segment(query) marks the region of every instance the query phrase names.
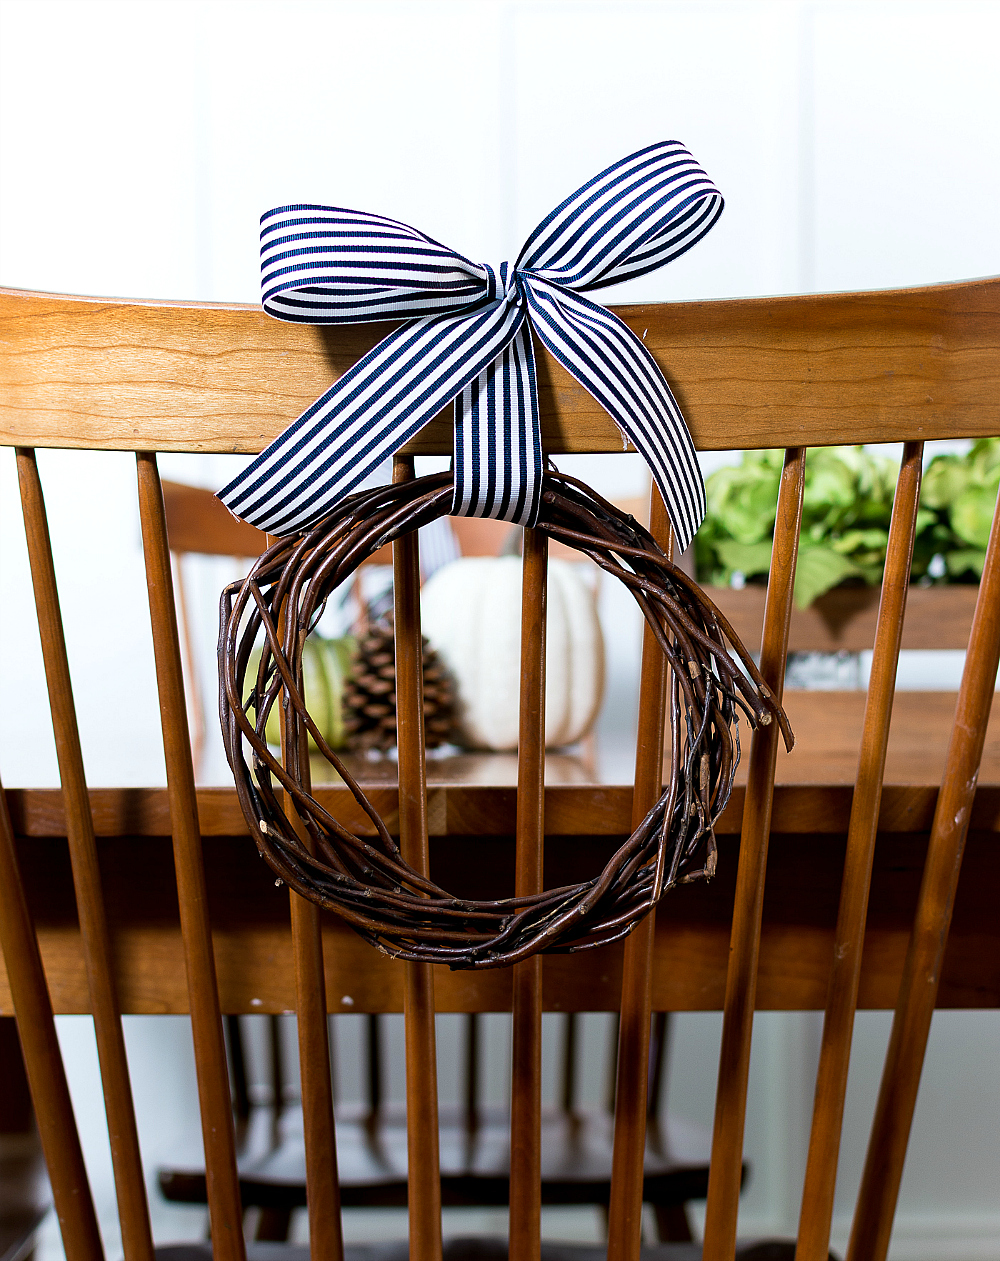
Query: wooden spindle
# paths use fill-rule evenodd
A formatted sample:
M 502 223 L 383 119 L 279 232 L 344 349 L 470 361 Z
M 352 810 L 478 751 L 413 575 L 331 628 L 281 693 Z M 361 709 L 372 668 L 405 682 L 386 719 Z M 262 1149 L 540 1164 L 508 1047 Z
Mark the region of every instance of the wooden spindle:
M 153 1261 L 153 1245 L 120 1011 L 114 980 L 113 954 L 105 907 L 64 634 L 44 498 L 34 450 L 19 448 L 16 457 L 28 551 L 59 769 L 77 908 L 101 1073 L 125 1261 Z
M 848 1261 L 884 1261 L 887 1252 L 940 977 L 1000 660 L 1000 503 L 994 517 L 945 766 L 933 822 L 912 932 L 907 951 L 847 1255 Z
M 466 1060 L 464 1082 L 464 1105 L 466 1130 L 472 1132 L 479 1124 L 481 1031 L 482 1015 L 478 1012 L 469 1012 L 465 1019 L 466 1037 L 465 1044 Z
M 712 1261 L 731 1261 L 734 1256 L 743 1155 L 743 1140 L 764 886 L 779 730 L 773 722 L 752 732 L 727 976 L 704 1240 L 704 1256 Z M 762 638 L 760 673 L 780 702 L 782 696 L 804 489 L 806 448 L 787 449 L 780 484 Z
M 170 562 L 161 489 L 155 453 L 136 452 L 140 514 L 170 808 L 174 858 L 200 1102 L 214 1261 L 245 1261 L 242 1214 L 236 1168 L 234 1122 L 211 934 Z
M 304 1139 L 306 1155 L 306 1194 L 311 1246 L 315 1256 L 335 1261 L 343 1257 L 343 1246 L 326 1002 L 325 976 L 319 908 L 292 890 L 289 894 L 296 989 L 298 1035 Z M 296 818 L 289 798 L 286 793 L 286 815 Z M 299 839 L 304 841 L 307 835 L 303 827 Z
M 68 1261 L 104 1261 L 104 1252 L 59 1047 L 49 993 L 35 933 L 22 885 L 13 832 L 5 795 L 0 784 L 0 937 L 35 1115 L 64 1246 Z
M 524 530 L 521 637 L 521 662 L 516 829 L 515 897 L 525 897 L 543 890 L 547 537 L 540 530 Z M 541 1031 L 542 979 L 541 956 L 537 954 L 513 966 L 509 1254 L 512 1261 L 538 1261 L 540 1255 L 541 1167 L 540 1144 L 541 1104 Z
M 893 507 L 860 750 L 857 782 L 853 798 L 817 1078 L 812 1123 L 795 1261 L 827 1261 L 846 1090 L 886 754 L 920 494 L 923 444 L 915 441 L 904 448 Z
M 238 1142 L 245 1138 L 251 1110 L 246 1059 L 240 1027 L 240 1016 L 227 1014 L 224 1018 L 225 1036 L 228 1050 L 231 1081 L 231 1089 L 235 1118 L 236 1133 Z
M 365 1019 L 367 1040 L 367 1066 L 368 1104 L 369 1115 L 373 1120 L 380 1111 L 383 1101 L 383 1085 L 380 1017 L 378 1013 L 368 1013 Z
M 577 1049 L 579 1016 L 576 1011 L 566 1012 L 563 1046 L 563 1056 L 561 1090 L 561 1104 L 563 1112 L 568 1114 L 573 1112 L 576 1105 L 577 1083 Z
M 667 1056 L 670 1033 L 671 1012 L 657 1012 L 653 1014 L 649 1053 L 650 1065 L 649 1084 L 647 1096 L 647 1117 L 650 1122 L 655 1124 L 659 1117 L 667 1066 Z
M 292 890 L 288 891 L 296 991 L 298 1038 L 306 1175 L 306 1196 L 311 1248 L 319 1258 L 340 1261 L 343 1257 L 343 1239 L 336 1145 L 322 933 L 319 906 Z M 307 732 L 303 724 L 297 726 L 297 758 L 292 755 L 285 705 L 279 709 L 282 756 L 286 768 L 297 764 L 300 783 L 307 792 L 311 790 Z M 315 844 L 296 809 L 293 795 L 283 791 L 284 810 L 305 850 L 315 854 Z M 279 613 L 279 637 L 285 641 L 285 608 Z M 268 534 L 268 545 L 276 540 Z
M 440 1261 L 442 1244 L 434 985 L 431 964 L 405 963 L 404 996 L 408 1154 L 408 1201 L 410 1261 Z M 393 543 L 394 604 L 400 839 L 402 857 L 422 875 L 429 875 L 420 613 L 419 536 L 414 532 Z M 396 456 L 393 462 L 394 483 L 414 478 L 413 458 Z
M 651 911 L 625 939 L 620 1020 L 618 1038 L 613 1161 L 608 1226 L 609 1254 L 627 1261 L 638 1261 L 642 1235 L 642 1205 L 647 1116 L 648 1074 L 655 911 Z M 644 626 L 640 682 L 640 697 L 631 824 L 634 831 L 662 794 L 665 709 L 667 678 L 666 661 L 649 624 Z M 654 484 L 650 492 L 650 532 L 668 556 L 672 556 L 672 533 L 662 498 Z
M 618 1063 L 619 1032 L 621 1019 L 620 1011 L 614 1011 L 611 1015 L 607 1036 L 608 1052 L 605 1065 L 604 1102 L 606 1111 L 610 1114 L 614 1114 L 616 1103 Z
M 174 586 L 177 597 L 177 606 L 183 663 L 190 701 L 189 719 L 193 763 L 196 769 L 196 777 L 203 764 L 206 732 L 200 678 L 187 602 L 185 584 L 183 580 L 182 557 L 172 552 Z
M 276 1015 L 269 1015 L 267 1019 L 268 1041 L 270 1056 L 271 1094 L 276 1120 L 284 1110 L 285 1096 L 284 1092 L 285 1078 L 280 1018 Z

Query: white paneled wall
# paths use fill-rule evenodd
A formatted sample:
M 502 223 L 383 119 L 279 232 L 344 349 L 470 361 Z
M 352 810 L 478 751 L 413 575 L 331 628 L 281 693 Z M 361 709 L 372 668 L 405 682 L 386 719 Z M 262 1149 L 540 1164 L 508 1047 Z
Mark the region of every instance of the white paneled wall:
M 631 149 L 670 136 L 687 143 L 726 194 L 727 210 L 712 235 L 674 265 L 608 295 L 613 300 L 693 298 L 918 284 L 997 272 L 1000 124 L 997 64 L 1000 6 L 962 0 L 694 1 L 512 0 L 335 3 L 303 0 L 0 0 L 0 284 L 100 295 L 256 300 L 258 215 L 289 199 L 347 204 L 398 216 L 478 260 L 510 258 L 534 224 L 579 183 Z M 47 452 L 39 458 L 47 488 L 66 505 L 52 520 L 71 658 L 101 662 L 96 684 L 78 697 L 88 771 L 94 783 L 162 783 L 158 731 L 126 725 L 124 699 L 154 689 L 148 632 L 140 621 L 118 622 L 118 583 L 141 595 L 142 568 L 130 458 Z M 893 1246 L 894 1258 L 982 1258 L 1000 1255 L 1000 1101 L 995 1083 L 1000 1027 L 996 1013 L 937 1014 Z M 746 1149 L 754 1170 L 741 1225 L 746 1232 L 794 1229 L 807 1134 L 818 1016 L 769 1013 L 758 1018 Z M 11 595 L 27 574 L 11 455 L 0 452 L 0 770 L 7 785 L 57 783 L 33 613 Z M 198 1136 L 193 1112 L 179 1128 L 173 1102 L 191 1075 L 180 1022 L 172 1058 L 129 1023 L 146 1143 L 152 1160 L 166 1158 L 162 1134 Z M 859 1018 L 837 1212 L 841 1243 L 859 1170 L 887 1029 L 885 1015 Z M 710 1120 L 718 1018 L 680 1017 L 669 1099 L 675 1111 Z M 80 1048 L 73 1080 L 82 1116 L 95 1126 L 93 1066 L 79 1022 L 69 1021 L 64 1044 Z M 214 486 L 228 479 L 228 462 L 168 457 L 165 472 Z M 97 560 L 76 518 L 84 504 L 97 506 L 102 537 L 116 540 L 113 554 Z M 88 1146 L 101 1204 L 113 1203 L 99 1135 Z M 184 1233 L 178 1217 L 158 1216 L 163 1239 Z

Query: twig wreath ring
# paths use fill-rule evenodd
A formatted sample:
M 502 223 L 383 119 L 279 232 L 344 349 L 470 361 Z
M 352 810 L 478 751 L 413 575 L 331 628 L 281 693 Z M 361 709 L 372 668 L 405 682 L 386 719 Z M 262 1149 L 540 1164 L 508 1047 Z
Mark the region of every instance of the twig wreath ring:
M 731 628 L 697 586 L 672 565 L 648 533 L 575 479 L 544 470 L 534 358 L 534 338 L 602 405 L 649 466 L 683 552 L 705 514 L 705 491 L 692 439 L 660 366 L 634 330 L 583 294 L 645 274 L 684 254 L 711 229 L 724 208 L 721 194 L 683 144 L 658 142 L 613 164 L 571 194 L 534 229 L 513 264 L 477 264 L 404 223 L 364 212 L 306 203 L 279 207 L 261 217 L 262 306 L 278 319 L 318 325 L 403 320 L 255 458 L 218 496 L 234 514 L 280 538 L 256 562 L 248 578 L 223 592 L 219 646 L 222 731 L 243 811 L 261 853 L 290 888 L 337 912 L 373 944 L 398 957 L 466 968 L 503 967 L 536 952 L 578 950 L 621 938 L 675 883 L 713 874 L 716 856 L 713 826 L 730 795 L 738 756 L 737 709 L 744 709 L 752 725 L 778 720 L 790 748 L 788 722 Z M 578 550 L 631 589 L 670 666 L 671 763 L 668 789 L 596 879 L 525 898 L 475 902 L 454 897 L 408 866 L 382 820 L 309 716 L 303 700 L 302 648 L 330 593 L 379 547 L 448 513 L 495 518 L 538 529 Z M 452 400 L 456 406 L 453 473 L 350 493 Z M 322 808 L 309 791 L 306 732 L 344 780 L 374 827 L 374 840 L 355 836 Z M 266 724 L 275 703 L 283 708 L 286 764 L 266 746 Z M 303 844 L 275 786 L 285 791 L 316 852 Z M 254 678 L 247 675 L 262 631 L 264 642 Z
M 278 876 L 298 893 L 337 913 L 374 946 L 395 957 L 472 969 L 507 966 L 537 952 L 565 952 L 600 946 L 624 936 L 674 885 L 713 874 L 716 856 L 713 826 L 730 797 L 738 758 L 737 711 L 742 709 L 753 726 L 777 721 L 789 749 L 793 740 L 786 717 L 727 621 L 693 581 L 672 565 L 647 531 L 574 478 L 549 471 L 543 475 L 536 528 L 587 556 L 630 589 L 666 656 L 669 669 L 670 776 L 661 798 L 597 877 L 530 897 L 478 901 L 454 897 L 405 863 L 397 844 L 364 793 L 308 714 L 303 697 L 302 650 L 330 594 L 379 548 L 449 512 L 454 489 L 450 472 L 351 495 L 308 531 L 277 540 L 256 562 L 247 578 L 224 589 L 220 612 L 220 698 L 223 735 L 243 811 L 258 848 Z M 344 781 L 373 826 L 372 838 L 357 837 L 334 818 L 310 793 L 306 732 Z M 275 704 L 284 710 L 286 762 L 269 749 L 264 731 Z M 281 801 L 283 789 L 316 852 L 304 845 Z M 263 630 L 264 644 L 253 674 L 250 662 Z

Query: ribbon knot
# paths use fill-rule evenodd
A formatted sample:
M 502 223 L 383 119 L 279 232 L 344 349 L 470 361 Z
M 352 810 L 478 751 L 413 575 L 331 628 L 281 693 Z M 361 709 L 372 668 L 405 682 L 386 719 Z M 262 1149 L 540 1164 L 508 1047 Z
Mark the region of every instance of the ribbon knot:
M 509 261 L 505 261 L 500 264 L 498 273 L 488 264 L 483 265 L 488 274 L 488 290 L 487 301 L 509 299 L 512 295 L 516 296 L 521 288 L 523 283 L 517 271 L 511 267 Z
M 513 264 L 476 264 L 407 225 L 368 213 L 315 205 L 282 206 L 261 216 L 262 300 L 265 311 L 279 319 L 315 324 L 404 320 L 268 446 L 218 497 L 234 514 L 273 534 L 290 534 L 318 520 L 450 402 L 455 401 L 454 514 L 492 517 L 530 526 L 538 519 L 543 465 L 532 333 L 607 411 L 631 444 L 644 455 L 661 492 L 681 551 L 688 545 L 705 512 L 704 486 L 690 434 L 663 374 L 644 344 L 616 315 L 581 295 L 652 271 L 684 253 L 711 229 L 722 210 L 723 198 L 684 146 L 672 141 L 654 144 L 609 167 L 570 196 L 533 231 Z

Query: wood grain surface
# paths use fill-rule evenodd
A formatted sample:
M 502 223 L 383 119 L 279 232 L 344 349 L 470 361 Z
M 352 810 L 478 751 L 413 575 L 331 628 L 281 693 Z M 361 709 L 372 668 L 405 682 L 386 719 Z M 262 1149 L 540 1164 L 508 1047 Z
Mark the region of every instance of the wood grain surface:
M 841 833 L 771 833 L 756 1005 L 764 1009 L 822 1009 L 825 1004 L 846 839 L 846 816 Z M 285 1012 L 296 1007 L 288 899 L 246 836 L 217 836 L 204 841 L 205 867 L 221 1005 L 226 1012 Z M 188 1000 L 169 837 L 122 836 L 98 841 L 123 1011 L 133 1013 L 187 1012 Z M 657 916 L 653 969 L 653 1009 L 719 1010 L 723 995 L 739 836 L 731 832 L 719 836 L 719 869 L 715 880 L 681 887 L 667 895 Z M 973 818 L 937 1002 L 944 1007 L 1000 1007 L 1000 954 L 994 892 L 1000 879 L 1000 836 L 980 829 Z M 859 998 L 861 1008 L 892 1008 L 896 998 L 926 852 L 927 830 L 882 832 L 877 840 Z M 20 837 L 17 849 L 56 1013 L 87 1012 L 89 1000 L 65 838 Z M 402 1011 L 404 966 L 377 954 L 339 920 L 322 916 L 328 1011 L 335 1012 Z M 617 1011 L 620 1002 L 621 946 L 543 960 L 543 1006 L 547 1010 Z M 457 893 L 513 890 L 513 835 L 488 841 L 470 835 L 431 838 L 431 871 Z M 435 968 L 435 998 L 438 1011 L 511 1010 L 510 971 L 458 972 Z M 621 837 L 550 837 L 546 840 L 546 885 L 579 879 L 599 872 Z M 0 1015 L 12 1012 L 5 974 L 0 971 Z
M 402 965 L 404 977 L 405 1071 L 407 1106 L 408 1200 L 410 1210 L 408 1218 L 409 1257 L 414 1261 L 440 1261 L 442 1245 L 440 1165 L 434 973 L 429 964 L 409 960 Z M 419 542 L 413 531 L 392 543 L 399 794 L 398 799 L 400 851 L 405 862 L 425 877 L 429 875 L 428 826 L 420 606 Z M 397 456 L 393 461 L 393 481 L 397 483 L 414 479 L 413 459 Z
M 1000 663 L 1000 510 L 995 510 L 941 789 L 930 834 L 925 867 L 899 990 L 848 1250 L 848 1261 L 886 1261 L 927 1045 L 957 896 L 969 874 L 963 860 L 988 723 L 996 697 L 997 670 Z
M 756 1006 L 764 894 L 767 873 L 777 749 L 781 737 L 777 723 L 757 725 L 751 736 L 725 990 L 703 1252 L 708 1257 L 731 1261 L 735 1252 L 739 1196 L 741 1191 L 745 1119 L 754 1010 Z M 780 704 L 786 671 L 788 637 L 803 506 L 806 449 L 789 446 L 784 457 L 777 502 L 760 657 L 760 677 Z
M 184 948 L 174 964 L 176 976 L 186 975 L 207 1172 L 209 1215 L 215 1261 L 247 1261 L 236 1165 L 234 1119 L 231 1103 L 228 1061 L 221 1019 L 210 910 L 207 902 L 201 837 L 199 833 L 196 796 L 164 507 L 155 453 L 136 451 L 138 495 L 170 814 L 175 887 L 178 897 L 178 920 Z M 122 1011 L 129 1011 L 128 1000 L 118 991 Z M 134 896 L 121 889 L 114 901 Z
M 848 1077 L 880 803 L 920 497 L 923 443 L 907 443 L 904 447 L 894 499 L 870 677 L 859 754 L 857 783 L 852 805 L 828 997 L 826 1005 L 816 1081 L 812 1124 L 798 1232 L 796 1261 L 827 1261 Z M 982 718 L 984 730 L 989 714 L 988 707 Z
M 806 609 L 793 607 L 789 632 L 789 652 L 858 652 L 873 649 L 881 587 L 841 587 L 827 592 Z M 938 649 L 964 650 L 968 644 L 979 585 L 952 584 L 924 587 L 912 583 L 908 591 L 901 646 L 903 650 Z M 745 644 L 759 644 L 762 630 L 765 588 L 754 584 L 739 590 L 723 587 L 705 586 L 706 593 L 724 614 Z
M 758 1007 L 795 1009 L 824 1007 L 865 698 L 865 693 L 788 692 L 784 698 L 800 740 L 792 754 L 779 753 L 761 946 Z M 131 1013 L 188 1010 L 170 845 L 169 803 L 166 788 L 89 790 L 124 1010 Z M 878 825 L 870 912 L 860 980 L 860 1006 L 890 1007 L 895 1003 L 956 698 L 954 693 L 898 693 Z M 251 845 L 233 789 L 200 788 L 197 797 L 222 1006 L 228 1011 L 283 1011 L 295 1008 L 288 902 Z M 478 781 L 503 772 L 504 760 L 464 756 L 431 763 L 428 811 L 432 868 L 454 891 L 512 889 L 516 789 Z M 653 1007 L 708 1010 L 721 1005 L 744 790 L 739 784 L 719 824 L 720 866 L 712 885 L 689 885 L 668 895 L 658 919 L 654 951 Z M 61 790 L 57 789 L 9 789 L 6 796 L 57 1012 L 88 1010 L 86 975 L 75 910 Z M 993 722 L 990 729 L 939 998 L 941 1006 L 1000 1006 L 1000 968 L 995 910 L 986 895 L 1000 876 L 1000 751 Z M 546 886 L 596 873 L 631 827 L 632 786 L 588 783 L 550 783 L 545 790 Z M 323 934 L 329 1011 L 401 1010 L 404 968 L 370 952 L 359 937 L 325 916 Z M 543 1003 L 548 1010 L 617 1010 L 621 983 L 620 949 L 544 960 Z M 436 971 L 435 990 L 438 1010 L 509 1010 L 510 974 Z M 393 832 L 398 833 L 397 789 L 377 778 L 378 764 L 368 763 L 370 799 Z M 316 796 L 339 817 L 359 830 L 363 818 L 345 786 L 318 786 Z M 11 1011 L 5 977 L 0 984 L 0 1012 Z
M 906 290 L 646 305 L 614 308 L 660 363 L 701 449 L 846 443 L 997 434 L 1000 423 L 1000 279 L 987 279 Z M 255 306 L 107 300 L 2 290 L 0 305 L 0 442 L 12 445 L 256 453 L 393 328 L 390 323 L 326 329 L 275 321 Z M 548 451 L 621 451 L 621 435 L 600 406 L 539 346 L 537 352 L 543 442 Z M 428 425 L 406 449 L 413 454 L 450 454 L 452 433 L 450 412 Z
M 642 1238 L 643 1195 L 647 1120 L 653 954 L 656 913 L 654 908 L 632 931 L 623 946 L 623 981 L 618 1028 L 618 1051 L 615 1078 L 613 1167 L 608 1212 L 608 1252 L 622 1261 L 639 1261 Z M 630 830 L 637 829 L 659 798 L 671 773 L 665 773 L 664 754 L 668 685 L 667 660 L 648 621 L 643 629 L 634 784 Z M 650 500 L 651 535 L 672 561 L 674 553 L 674 542 L 666 508 L 658 489 L 652 486 Z
M 67 836 L 97 1045 L 124 1253 L 132 1261 L 154 1261 L 154 1251 L 120 1008 L 114 988 L 111 947 L 82 754 L 45 505 L 34 451 L 18 450 L 17 464 L 30 566 L 63 795 L 67 817 Z

